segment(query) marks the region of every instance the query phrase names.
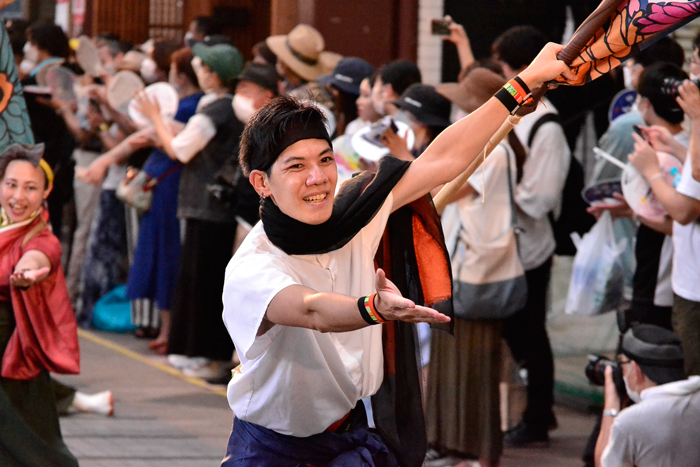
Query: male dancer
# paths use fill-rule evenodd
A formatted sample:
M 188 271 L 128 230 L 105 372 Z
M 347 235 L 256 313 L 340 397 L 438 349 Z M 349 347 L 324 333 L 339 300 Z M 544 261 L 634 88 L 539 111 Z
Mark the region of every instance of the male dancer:
M 330 141 L 319 109 L 287 97 L 277 98 L 250 120 L 241 140 L 240 164 L 261 199 L 261 222 L 255 226 L 227 267 L 223 297 L 225 322 L 243 362 L 228 387 L 228 400 L 236 416 L 223 466 L 369 465 L 396 466 L 396 459 L 378 435 L 369 431 L 360 399 L 376 394 L 384 375 L 381 326 L 373 326 L 388 320 L 443 323 L 450 319 L 436 311 L 403 298 L 381 269 L 375 272 L 374 257 L 390 213 L 453 179 L 467 168 L 506 118 L 523 102 L 529 92 L 560 75 L 572 76 L 567 66 L 555 58 L 562 46 L 548 44 L 528 68 L 477 111 L 448 128 L 412 164 L 386 157 L 375 174 L 363 174 L 345 183 L 336 196 L 337 172 Z

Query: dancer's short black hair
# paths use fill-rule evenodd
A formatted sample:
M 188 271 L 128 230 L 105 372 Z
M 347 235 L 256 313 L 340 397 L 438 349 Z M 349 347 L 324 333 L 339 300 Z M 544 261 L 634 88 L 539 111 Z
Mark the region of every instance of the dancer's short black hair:
M 299 100 L 287 95 L 282 95 L 275 98 L 252 117 L 245 127 L 241 139 L 239 157 L 239 163 L 246 177 L 254 170 L 262 170 L 269 174 L 272 166 L 279 155 L 278 149 L 282 141 L 288 137 L 287 133 L 302 125 L 306 127 L 325 125 L 326 118 L 320 109 L 311 102 Z

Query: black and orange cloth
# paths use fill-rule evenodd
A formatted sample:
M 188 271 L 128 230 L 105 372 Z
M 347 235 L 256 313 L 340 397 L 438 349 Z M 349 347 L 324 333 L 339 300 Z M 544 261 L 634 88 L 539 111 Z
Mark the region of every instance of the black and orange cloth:
M 377 265 L 384 269 L 387 276 L 398 288 L 404 296 L 437 310 L 453 319 L 451 269 L 440 220 L 429 194 L 394 212 L 389 218 L 385 232 L 375 258 Z M 421 395 L 419 357 L 415 325 L 405 322 L 391 321 L 383 325 L 384 369 L 384 379 L 379 390 L 372 398 L 373 415 L 376 427 L 382 438 L 396 456 L 402 466 L 422 466 L 427 448 L 427 442 Z M 449 324 L 432 325 L 436 328 L 452 333 L 452 320 Z
M 558 57 L 569 64 L 576 77 L 573 81 L 560 78 L 561 82 L 572 85 L 581 85 L 591 81 L 608 72 L 642 49 L 696 18 L 700 15 L 700 1 L 694 0 L 677 1 L 655 0 L 603 0 L 599 7 L 580 25 L 569 44 L 583 42 L 575 47 L 566 49 Z

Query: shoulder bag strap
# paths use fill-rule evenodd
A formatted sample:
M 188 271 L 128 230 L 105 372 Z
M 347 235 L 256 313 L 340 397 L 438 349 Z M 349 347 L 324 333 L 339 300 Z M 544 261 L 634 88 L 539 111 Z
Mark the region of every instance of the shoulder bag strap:
M 183 166 L 183 163 L 178 161 L 177 163 L 167 170 L 156 179 L 156 183 L 159 183 L 169 175 L 179 168 L 179 167 Z
M 506 145 L 502 145 L 506 149 L 507 169 L 508 185 L 510 202 L 511 210 L 511 225 L 517 233 L 517 225 L 516 206 L 514 197 L 514 193 L 512 176 L 512 172 L 511 159 L 512 149 Z
M 540 127 L 545 124 L 551 122 L 556 122 L 561 125 L 560 119 L 558 114 L 554 113 L 548 113 L 541 116 L 533 125 L 528 136 L 527 147 L 529 152 L 531 146 L 535 136 Z
M 511 212 L 511 226 L 514 233 L 518 254 L 520 257 L 520 249 L 519 236 L 520 230 L 517 224 L 517 208 L 514 197 L 514 186 L 512 178 L 511 155 L 513 150 L 508 145 L 503 145 L 506 150 L 507 166 L 508 184 Z

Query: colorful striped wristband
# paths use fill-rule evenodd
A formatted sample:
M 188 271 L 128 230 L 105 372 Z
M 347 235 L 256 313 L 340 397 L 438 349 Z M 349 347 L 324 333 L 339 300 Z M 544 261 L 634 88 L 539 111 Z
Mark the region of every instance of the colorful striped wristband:
M 522 105 L 531 101 L 530 91 L 526 84 L 517 76 L 505 84 L 502 89 L 497 92 L 494 97 L 496 97 L 506 108 L 511 114 L 515 113 Z
M 371 325 L 380 324 L 386 322 L 385 318 L 377 311 L 374 304 L 374 300 L 376 293 L 369 296 L 361 297 L 358 300 L 358 308 L 362 317 L 367 323 Z

